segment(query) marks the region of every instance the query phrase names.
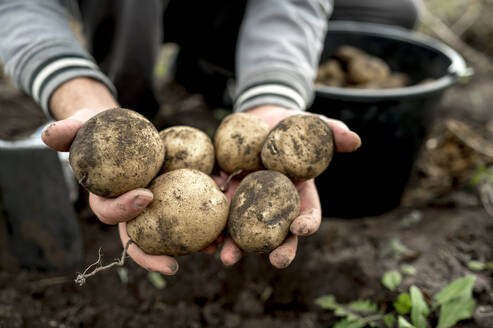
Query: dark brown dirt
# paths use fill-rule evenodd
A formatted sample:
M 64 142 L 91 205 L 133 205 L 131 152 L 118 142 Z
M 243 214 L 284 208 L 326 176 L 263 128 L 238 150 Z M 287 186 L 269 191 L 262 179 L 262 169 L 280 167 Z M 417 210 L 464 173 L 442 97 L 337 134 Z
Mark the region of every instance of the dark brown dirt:
M 320 309 L 313 301 L 320 295 L 333 294 L 342 302 L 365 297 L 383 305 L 396 298 L 397 292 L 404 291 L 410 284 L 416 284 L 427 294 L 432 294 L 454 279 L 471 272 L 466 265 L 470 260 L 493 261 L 493 219 L 485 213 L 475 190 L 456 184 L 438 198 L 429 199 L 418 206 L 412 203 L 379 217 L 351 220 L 325 219 L 317 235 L 300 240 L 298 256 L 286 270 L 275 270 L 264 256 L 248 255 L 238 264 L 232 267 L 224 267 L 216 256 L 196 254 L 179 258 L 180 270 L 176 276 L 165 278 L 167 285 L 164 289 L 157 289 L 148 278 L 147 272 L 129 260 L 125 266 L 128 271 L 128 283 L 120 279 L 115 268 L 89 278 L 84 287 L 77 287 L 74 282 L 76 272 L 52 273 L 21 269 L 7 252 L 6 235 L 1 224 L 0 279 L 0 327 L 266 327 L 329 327 L 334 321 L 332 314 Z M 492 119 L 491 111 L 493 76 L 480 76 L 466 85 L 457 87 L 445 97 L 441 118 L 453 117 L 469 123 L 483 126 Z M 15 138 L 35 128 L 45 120 L 34 110 L 35 106 L 10 89 L 0 89 L 0 101 L 3 105 L 0 122 L 0 138 Z M 103 225 L 93 216 L 86 206 L 79 206 L 80 221 L 85 247 L 85 267 L 96 260 L 99 247 L 103 248 L 105 264 L 120 256 L 122 248 L 115 228 Z M 409 263 L 417 269 L 416 276 L 406 276 L 398 291 L 389 292 L 379 282 L 384 271 L 398 268 L 401 263 Z M 475 272 L 478 277 L 474 295 L 479 305 L 492 305 L 493 279 L 491 272 Z M 409 251 L 398 257 L 388 251 L 392 240 L 399 240 Z M 421 221 L 408 227 L 404 223 L 412 212 L 422 216 Z M 468 320 L 461 327 L 479 327 L 473 320 Z M 421 185 L 419 175 L 410 193 Z M 18 104 L 12 99 L 23 99 Z

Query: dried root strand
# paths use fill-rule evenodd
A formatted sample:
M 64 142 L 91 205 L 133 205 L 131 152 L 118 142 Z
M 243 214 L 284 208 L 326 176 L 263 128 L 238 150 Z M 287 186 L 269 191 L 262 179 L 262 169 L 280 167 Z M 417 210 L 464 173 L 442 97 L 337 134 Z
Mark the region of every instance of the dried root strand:
M 228 188 L 231 181 L 234 177 L 242 173 L 243 171 L 242 169 L 238 169 L 236 170 L 228 176 L 224 183 L 220 186 L 220 190 L 223 192 L 225 192 Z
M 83 273 L 78 273 L 75 282 L 77 285 L 82 286 L 85 284 L 87 278 L 94 275 L 98 272 L 108 269 L 114 266 L 123 266 L 125 262 L 127 255 L 128 248 L 132 242 L 132 240 L 129 240 L 126 245 L 124 249 L 120 258 L 113 262 L 105 266 L 102 265 L 102 252 L 101 247 L 98 251 L 98 260 L 94 263 L 90 265 L 85 269 Z M 88 273 L 92 269 L 92 271 Z

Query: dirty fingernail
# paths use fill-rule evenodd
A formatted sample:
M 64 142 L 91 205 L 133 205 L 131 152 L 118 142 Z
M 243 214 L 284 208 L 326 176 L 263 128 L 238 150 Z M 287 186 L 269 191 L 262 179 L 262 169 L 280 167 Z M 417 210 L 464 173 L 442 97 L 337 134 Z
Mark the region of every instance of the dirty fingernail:
M 294 234 L 299 235 L 303 235 L 307 233 L 308 231 L 306 224 L 302 224 L 300 225 L 299 225 L 293 229 L 291 229 L 291 232 Z
M 134 202 L 134 208 L 138 210 L 144 209 L 150 202 L 152 200 L 152 196 L 146 195 L 139 195 L 135 197 Z
M 168 265 L 168 269 L 170 270 L 171 274 L 175 274 L 177 272 L 178 268 L 178 264 L 176 263 L 172 263 Z
M 279 269 L 283 269 L 289 266 L 291 262 L 290 260 L 287 256 L 280 254 L 277 253 L 273 255 L 272 263 L 275 267 Z

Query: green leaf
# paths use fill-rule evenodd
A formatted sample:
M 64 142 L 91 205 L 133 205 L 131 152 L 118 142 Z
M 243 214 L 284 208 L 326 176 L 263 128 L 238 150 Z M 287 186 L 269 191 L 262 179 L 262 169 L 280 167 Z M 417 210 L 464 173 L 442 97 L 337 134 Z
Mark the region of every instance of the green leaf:
M 394 291 L 400 284 L 402 280 L 402 275 L 396 270 L 390 270 L 392 271 L 388 271 L 383 275 L 382 280 L 382 284 L 387 288 L 392 291 Z
M 398 319 L 398 328 L 416 328 L 403 317 L 401 316 L 399 316 Z
M 485 269 L 486 267 L 486 265 L 482 262 L 474 260 L 467 262 L 467 264 L 468 268 L 473 271 L 481 271 Z
M 148 278 L 149 280 L 155 288 L 160 289 L 162 289 L 166 287 L 166 281 L 162 275 L 160 273 L 156 272 L 149 272 L 148 274 Z
M 488 270 L 493 270 L 493 261 L 490 261 L 485 264 L 485 269 Z
M 488 174 L 488 170 L 486 166 L 482 165 L 481 164 L 476 170 L 472 178 L 471 177 L 471 182 L 473 185 L 477 185 L 481 183 Z
M 412 266 L 408 264 L 402 264 L 400 267 L 400 269 L 404 274 L 409 275 L 415 275 L 416 273 L 416 269 Z
M 328 295 L 317 298 L 315 301 L 316 304 L 325 309 L 331 310 L 335 310 L 339 306 L 335 299 L 336 298 L 332 295 Z
M 472 317 L 475 306 L 475 302 L 472 295 L 474 284 L 476 277 L 473 275 L 469 275 L 462 278 L 457 279 L 447 286 L 443 288 L 440 292 L 434 295 L 438 305 L 441 305 L 438 328 L 446 328 L 453 327 L 458 321 Z
M 361 319 L 350 320 L 348 319 L 343 319 L 339 321 L 332 327 L 335 328 L 364 328 L 366 325 L 365 321 Z
M 396 320 L 395 316 L 394 315 L 389 313 L 389 314 L 384 315 L 383 320 L 384 323 L 387 328 L 393 328 L 395 324 Z
M 371 313 L 378 312 L 378 305 L 368 300 L 358 300 L 350 303 L 347 306 L 350 310 L 363 313 Z
M 128 269 L 124 267 L 120 267 L 117 269 L 117 273 L 119 277 L 121 282 L 124 284 L 128 284 L 129 280 L 129 278 Z
M 389 255 L 396 259 L 397 259 L 401 258 L 404 254 L 409 252 L 410 251 L 399 239 L 395 238 L 391 239 L 386 247 L 382 249 L 380 255 L 383 257 L 389 256 Z
M 467 276 L 457 279 L 445 287 L 438 293 L 434 296 L 438 304 L 441 305 L 451 301 L 456 298 L 471 298 L 475 280 L 477 278 L 473 275 L 467 275 Z
M 400 223 L 401 227 L 405 228 L 409 228 L 414 226 L 420 222 L 423 218 L 423 214 L 421 211 L 417 210 L 413 210 L 413 211 L 403 217 L 400 221 Z
M 470 298 L 457 298 L 456 300 L 450 301 L 446 303 L 441 306 L 439 320 L 437 328 L 449 328 L 455 326 L 455 324 L 461 320 L 468 319 L 472 317 L 475 307 L 475 301 Z
M 426 318 L 429 314 L 430 311 L 428 306 L 424 299 L 421 291 L 414 285 L 410 287 L 410 294 L 412 307 L 411 310 L 411 320 L 413 324 L 416 328 L 426 328 L 428 327 Z
M 393 305 L 397 312 L 402 315 L 408 314 L 410 312 L 412 305 L 410 295 L 406 293 L 403 293 L 398 296 L 397 301 L 394 302 Z

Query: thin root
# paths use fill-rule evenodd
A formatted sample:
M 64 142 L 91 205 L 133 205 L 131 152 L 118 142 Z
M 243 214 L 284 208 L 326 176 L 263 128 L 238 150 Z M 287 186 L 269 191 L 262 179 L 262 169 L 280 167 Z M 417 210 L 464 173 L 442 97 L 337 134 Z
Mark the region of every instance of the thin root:
M 225 192 L 228 188 L 231 181 L 234 177 L 242 173 L 244 171 L 241 169 L 237 169 L 237 170 L 230 174 L 224 183 L 220 186 L 220 190 L 223 192 Z
M 102 271 L 114 266 L 123 266 L 127 255 L 128 248 L 132 242 L 132 240 L 129 240 L 126 245 L 122 253 L 121 258 L 105 266 L 102 265 L 102 259 L 101 248 L 99 249 L 98 254 L 98 260 L 94 263 L 87 267 L 83 273 L 78 273 L 78 274 L 74 282 L 80 286 L 85 284 L 87 278 L 96 274 L 97 272 Z M 88 273 L 87 272 L 95 266 L 97 267 L 92 271 Z

